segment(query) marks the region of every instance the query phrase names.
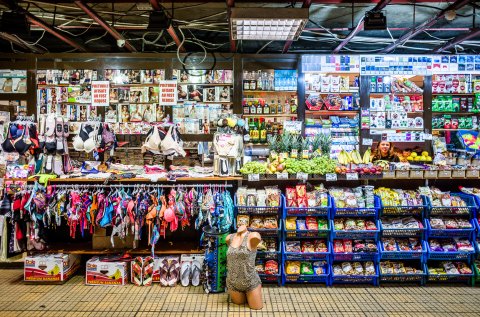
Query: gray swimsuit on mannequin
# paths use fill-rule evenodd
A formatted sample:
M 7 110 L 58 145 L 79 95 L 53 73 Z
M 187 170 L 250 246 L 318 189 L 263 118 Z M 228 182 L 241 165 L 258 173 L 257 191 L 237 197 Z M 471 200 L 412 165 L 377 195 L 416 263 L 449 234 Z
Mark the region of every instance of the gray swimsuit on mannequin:
M 261 285 L 261 281 L 255 269 L 256 250 L 252 251 L 248 249 L 247 245 L 248 237 L 250 233 L 248 232 L 243 239 L 242 244 L 236 248 L 229 245 L 227 253 L 227 275 L 226 284 L 228 289 L 238 292 L 248 292 Z

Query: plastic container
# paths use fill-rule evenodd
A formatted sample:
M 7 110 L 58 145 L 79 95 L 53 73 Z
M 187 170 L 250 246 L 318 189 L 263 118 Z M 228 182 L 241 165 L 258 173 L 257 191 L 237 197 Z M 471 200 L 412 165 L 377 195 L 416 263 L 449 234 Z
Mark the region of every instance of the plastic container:
M 282 214 L 282 199 L 280 202 L 280 206 L 276 207 L 267 207 L 245 206 L 238 206 L 237 203 L 236 195 L 234 195 L 234 204 L 237 214 L 261 215 L 276 215 L 281 216 Z
M 332 196 L 332 214 L 331 218 L 346 217 L 375 217 L 375 219 L 378 219 L 379 211 L 381 208 L 381 202 L 380 197 L 374 195 L 374 208 L 336 208 L 334 200 Z
M 431 274 L 429 273 L 427 264 L 425 264 L 427 275 L 426 283 L 427 282 L 428 283 L 432 282 L 449 283 L 465 283 L 470 285 L 473 281 L 474 275 L 474 269 L 472 266 L 472 273 L 470 274 Z
M 331 279 L 330 285 L 339 284 L 371 284 L 375 286 L 378 286 L 378 280 L 379 276 L 378 269 L 378 264 L 374 264 L 375 266 L 375 275 L 334 275 L 333 272 L 333 268 L 331 271 L 331 276 L 330 281 Z
M 430 260 L 437 260 L 448 261 L 446 260 L 455 261 L 468 261 L 470 262 L 473 258 L 475 254 L 475 250 L 468 252 L 462 252 L 458 251 L 452 252 L 445 252 L 431 251 L 430 249 L 430 245 L 428 241 L 426 241 L 427 251 L 427 259 Z M 472 245 L 474 245 L 471 240 Z
M 388 229 L 390 228 L 385 229 L 381 221 L 380 222 L 381 236 L 384 237 L 418 237 L 422 238 L 426 235 L 424 234 L 427 229 L 427 227 L 424 220 L 422 223 L 423 228 L 400 228 Z
M 282 221 L 280 220 L 278 220 L 278 228 L 274 229 L 260 229 L 247 227 L 250 232 L 258 232 L 263 237 L 276 237 L 280 235 L 282 231 L 282 225 L 281 227 Z M 234 230 L 238 230 L 237 229 L 236 217 L 234 220 Z
M 461 229 L 434 229 L 432 228 L 430 223 L 430 219 L 426 219 L 425 221 L 427 226 L 427 237 L 430 238 L 461 237 L 466 237 L 470 239 L 473 238 L 473 234 L 475 230 L 475 220 L 473 219 L 470 220 L 471 228 Z
M 427 257 L 427 246 L 425 241 L 422 241 L 422 250 L 418 251 L 387 251 L 385 250 L 382 242 L 379 242 L 380 248 L 380 259 L 383 260 L 418 260 L 425 261 Z
M 284 222 L 283 225 L 285 236 L 287 238 L 294 238 L 301 239 L 308 238 L 310 239 L 315 238 L 326 239 L 329 237 L 331 230 L 331 224 L 329 220 L 327 220 L 327 227 L 329 227 L 325 230 L 296 230 L 298 229 L 292 230 L 288 230 L 287 231 L 285 221 L 287 220 L 281 220 Z
M 380 230 L 380 223 L 378 220 L 374 220 L 377 228 L 376 230 L 357 230 L 359 231 L 351 230 L 340 230 L 338 231 L 334 229 L 334 221 L 330 219 L 331 235 L 331 240 L 336 239 L 365 239 L 378 241 Z
M 424 217 L 426 211 L 428 207 L 428 198 L 422 195 L 422 205 L 414 206 L 385 206 L 382 201 L 381 203 L 380 216 L 409 216 L 407 215 L 415 216 Z
M 282 245 L 284 261 L 296 261 L 294 260 L 300 261 L 304 260 L 313 261 L 327 261 L 329 264 L 330 262 L 332 252 L 332 248 L 331 243 L 327 242 L 327 252 L 316 252 L 312 253 L 302 252 L 287 252 L 286 249 L 285 242 L 282 242 Z
M 380 265 L 379 266 L 379 279 L 380 283 L 421 283 L 419 284 L 424 286 L 427 275 L 426 267 L 421 263 L 418 264 L 418 269 L 422 269 L 422 273 L 410 274 L 384 274 L 381 272 Z
M 288 274 L 284 273 L 283 276 L 283 283 L 312 283 L 321 284 L 325 283 L 328 287 L 330 284 L 330 280 L 331 270 L 330 265 L 326 264 L 324 267 L 326 274 L 315 275 L 293 274 Z
M 304 208 L 294 207 L 287 207 L 286 199 L 284 195 L 282 195 L 283 204 L 286 216 L 313 216 L 326 217 L 330 217 L 330 212 L 332 205 L 332 200 L 331 196 L 328 196 L 328 206 L 326 207 L 308 207 Z
M 333 243 L 334 242 L 330 242 L 331 246 L 332 254 L 332 260 L 335 261 L 343 261 L 341 262 L 350 261 L 348 262 L 357 261 L 375 261 L 375 263 L 379 261 L 380 257 L 380 246 L 378 242 L 377 243 L 377 251 L 375 252 L 348 252 L 338 253 L 334 252 Z
M 426 217 L 430 218 L 431 216 L 450 215 L 468 215 L 474 217 L 478 207 L 475 201 L 475 198 L 470 195 L 468 195 L 461 193 L 451 193 L 451 196 L 457 196 L 462 198 L 466 203 L 467 207 L 436 207 L 432 206 L 430 199 L 427 197 L 429 207 L 428 205 L 427 213 Z

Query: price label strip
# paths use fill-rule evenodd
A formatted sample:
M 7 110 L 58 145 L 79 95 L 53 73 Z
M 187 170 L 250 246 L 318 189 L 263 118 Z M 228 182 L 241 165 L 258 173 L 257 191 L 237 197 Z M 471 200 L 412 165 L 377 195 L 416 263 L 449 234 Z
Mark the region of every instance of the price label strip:
M 358 173 L 346 173 L 346 179 L 349 180 L 358 180 Z
M 296 174 L 296 178 L 299 180 L 305 181 L 308 180 L 308 174 L 300 172 Z
M 259 181 L 259 174 L 248 174 L 248 181 L 253 182 Z
M 326 176 L 326 181 L 337 181 L 337 174 L 335 173 L 327 173 Z
M 277 174 L 277 179 L 288 179 L 289 175 L 288 177 L 288 173 L 277 173 L 276 176 Z

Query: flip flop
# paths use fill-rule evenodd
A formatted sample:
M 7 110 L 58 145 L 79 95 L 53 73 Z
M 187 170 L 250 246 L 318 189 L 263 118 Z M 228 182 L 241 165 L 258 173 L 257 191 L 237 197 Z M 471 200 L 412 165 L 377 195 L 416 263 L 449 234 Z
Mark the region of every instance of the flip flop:
M 182 263 L 181 268 L 180 275 L 181 285 L 185 287 L 189 285 L 190 283 L 190 276 L 192 272 L 192 267 L 191 262 L 190 262 L 187 261 Z
M 178 281 L 180 268 L 180 264 L 177 259 L 173 259 L 169 267 L 168 276 L 168 286 L 169 286 L 173 287 Z
M 162 286 L 168 286 L 168 268 L 169 263 L 167 259 L 165 259 L 167 258 L 163 259 L 161 264 L 159 268 L 160 272 L 160 282 Z
M 201 264 L 196 260 L 195 259 L 192 263 L 192 278 L 191 280 L 192 286 L 199 286 L 200 284 L 200 278 L 202 269 L 201 268 Z
M 146 256 L 143 263 L 143 284 L 144 286 L 148 286 L 152 285 L 153 278 L 154 264 L 154 258 L 150 256 Z
M 143 284 L 143 261 L 142 257 L 137 257 L 133 260 L 132 265 L 132 281 L 135 285 L 140 286 Z

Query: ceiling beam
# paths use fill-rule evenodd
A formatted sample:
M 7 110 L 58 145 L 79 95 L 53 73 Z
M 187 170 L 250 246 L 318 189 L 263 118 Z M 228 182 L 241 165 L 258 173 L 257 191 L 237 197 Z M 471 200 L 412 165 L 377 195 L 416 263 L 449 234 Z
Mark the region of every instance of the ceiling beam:
M 477 29 L 472 29 L 469 33 L 463 34 L 460 35 L 447 42 L 441 46 L 433 50 L 434 53 L 441 53 L 465 41 L 475 37 L 480 37 L 480 28 L 475 28 Z
M 181 47 L 181 42 L 172 24 L 169 24 L 171 25 L 167 28 L 167 32 L 171 37 L 178 47 L 180 47 L 180 52 L 181 52 L 185 53 L 186 51 L 184 46 L 182 45 Z M 149 0 L 149 1 L 152 6 L 154 10 L 159 11 L 163 10 L 163 9 L 159 3 L 159 0 Z
M 231 10 L 235 5 L 234 0 L 226 0 L 227 10 L 228 20 L 230 26 L 230 20 Z M 236 52 L 236 40 L 234 40 L 231 33 L 232 31 L 231 26 L 230 29 L 230 51 L 232 52 Z
M 293 43 L 293 41 L 286 41 L 286 42 L 282 51 L 282 54 L 286 54 Z M 312 0 L 304 0 L 302 4 L 302 8 L 310 8 L 311 4 L 312 4 Z
M 355 29 L 353 29 L 343 40 L 333 51 L 333 53 L 337 54 L 361 31 L 363 31 L 364 27 L 364 20 L 362 17 L 362 19 Z M 380 11 L 388 5 L 391 1 L 392 0 L 382 0 L 377 3 L 377 4 L 371 11 L 375 12 Z
M 75 5 L 81 9 L 91 18 L 107 31 L 116 41 L 121 40 L 125 41 L 125 48 L 131 52 L 137 52 L 136 48 L 127 40 L 126 40 L 124 36 L 119 33 L 114 27 L 110 25 L 92 9 L 86 4 L 81 1 L 74 1 Z
M 442 18 L 448 11 L 452 10 L 456 10 L 466 5 L 471 1 L 467 0 L 457 0 L 440 11 L 434 16 L 416 27 L 411 28 L 410 30 L 394 42 L 390 44 L 381 51 L 381 53 L 389 53 L 393 51 L 396 47 L 403 44 L 428 28 L 436 24 L 438 20 Z
M 30 52 L 42 54 L 46 52 L 46 51 L 33 45 L 31 45 L 25 42 L 23 42 L 18 38 L 15 36 L 8 33 L 2 32 L 0 32 L 0 38 L 1 38 L 7 41 L 11 42 L 16 45 L 25 49 L 32 51 Z

